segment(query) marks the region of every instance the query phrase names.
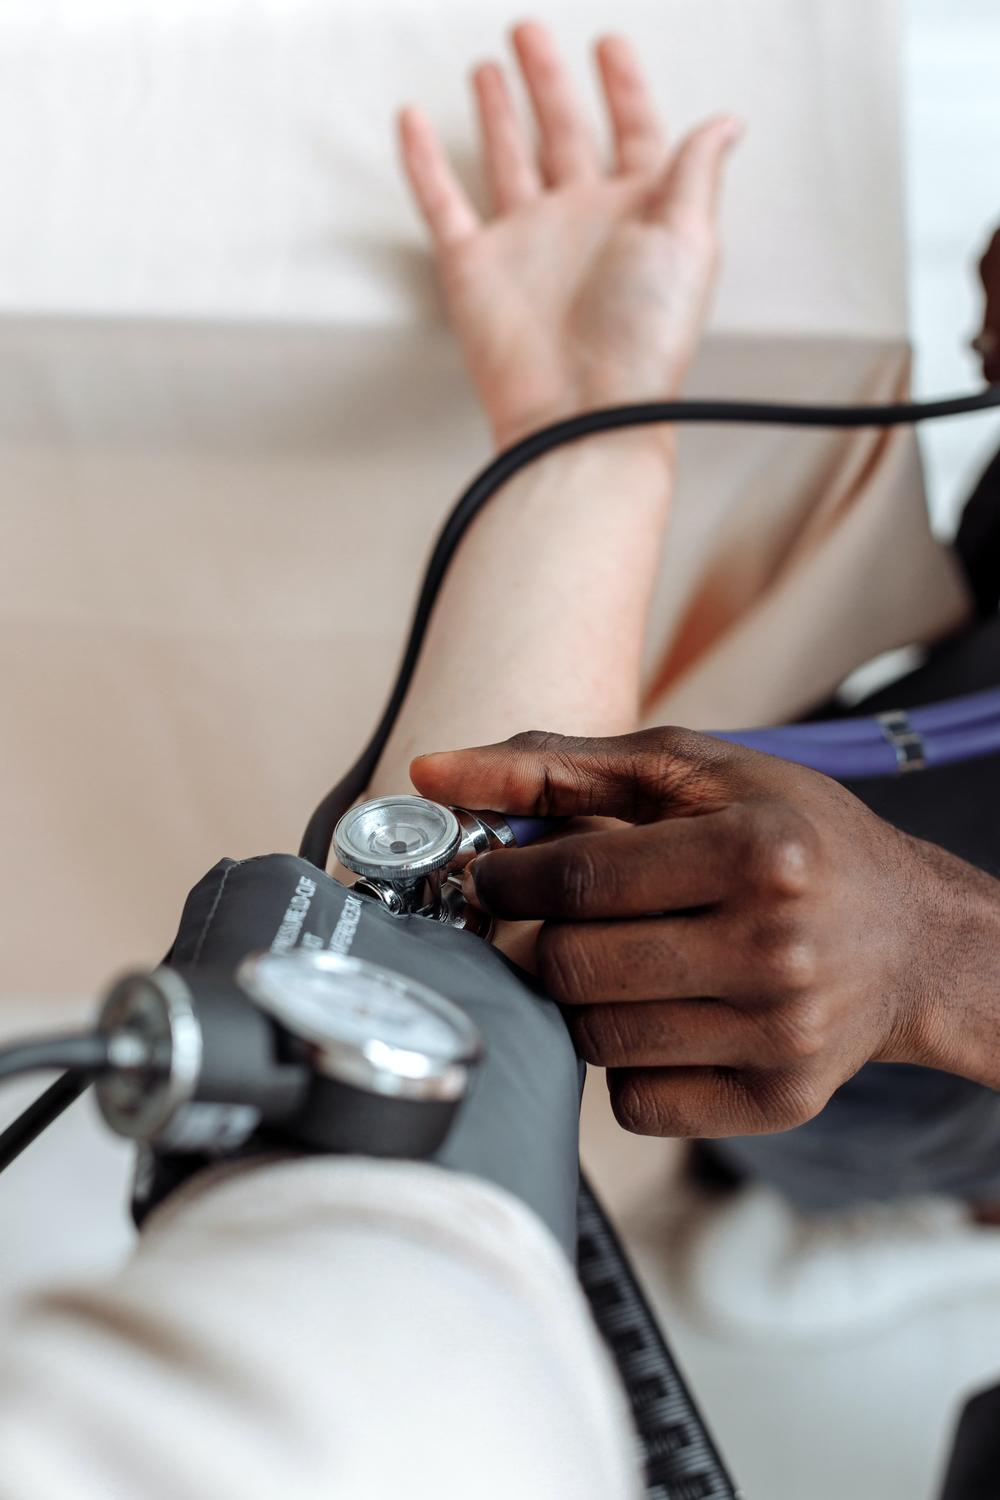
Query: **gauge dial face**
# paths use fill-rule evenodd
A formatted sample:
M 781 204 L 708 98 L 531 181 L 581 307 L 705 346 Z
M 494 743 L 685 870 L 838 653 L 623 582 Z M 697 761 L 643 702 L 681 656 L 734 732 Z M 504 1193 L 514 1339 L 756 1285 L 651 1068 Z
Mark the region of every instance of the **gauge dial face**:
M 245 960 L 237 972 L 238 982 L 264 1009 L 296 1035 L 319 1048 L 330 1072 L 376 1092 L 407 1093 L 407 1081 L 418 1087 L 451 1078 L 455 1084 L 481 1052 L 478 1032 L 464 1012 L 440 995 L 417 982 L 361 960 L 326 951 L 296 950 L 282 954 L 264 953 Z
M 400 795 L 369 800 L 348 811 L 338 823 L 334 836 L 336 853 L 342 864 L 357 873 L 369 878 L 396 881 L 420 878 L 448 863 L 456 852 L 461 839 L 461 831 L 456 817 L 449 808 L 414 795 Z

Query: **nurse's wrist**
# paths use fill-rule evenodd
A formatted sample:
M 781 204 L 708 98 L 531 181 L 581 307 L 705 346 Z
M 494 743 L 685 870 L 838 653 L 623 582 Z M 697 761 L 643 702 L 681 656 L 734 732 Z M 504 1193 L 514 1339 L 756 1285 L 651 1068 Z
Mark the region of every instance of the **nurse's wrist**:
M 913 980 L 920 996 L 906 1057 L 899 1059 L 961 1076 L 1000 1091 L 1000 881 L 934 845 L 915 839 L 911 840 L 921 854 L 922 878 L 912 887 L 919 909 L 920 946 L 912 955 Z

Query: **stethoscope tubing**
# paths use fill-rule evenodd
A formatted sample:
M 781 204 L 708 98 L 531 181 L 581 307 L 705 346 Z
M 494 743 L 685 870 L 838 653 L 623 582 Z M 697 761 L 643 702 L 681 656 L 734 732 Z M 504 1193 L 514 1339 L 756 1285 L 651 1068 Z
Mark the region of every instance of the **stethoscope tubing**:
M 992 689 L 897 713 L 730 731 L 712 731 L 711 737 L 757 750 L 818 771 L 842 782 L 896 776 L 909 770 L 945 767 L 1000 752 L 1000 689 Z M 515 845 L 524 846 L 560 829 L 561 819 L 507 817 Z M 902 753 L 900 732 L 910 744 L 909 754 Z
M 1000 752 L 1000 690 L 990 690 L 896 714 L 745 730 L 713 732 L 713 736 L 816 769 L 841 781 L 891 775 L 919 765 L 926 767 L 945 766 Z M 900 728 L 918 751 L 908 759 L 899 750 Z

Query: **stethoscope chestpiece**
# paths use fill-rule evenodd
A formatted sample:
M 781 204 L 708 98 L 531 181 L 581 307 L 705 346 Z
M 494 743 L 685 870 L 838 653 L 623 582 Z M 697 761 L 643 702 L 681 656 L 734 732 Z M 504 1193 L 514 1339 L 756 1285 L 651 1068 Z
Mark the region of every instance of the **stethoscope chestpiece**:
M 498 814 L 450 808 L 411 793 L 371 799 L 353 807 L 339 820 L 334 833 L 334 849 L 341 864 L 359 877 L 356 888 L 377 898 L 394 915 L 417 913 L 487 936 L 493 927 L 488 917 L 468 906 L 462 895 L 460 872 L 477 854 L 513 844 L 514 838 L 505 820 Z

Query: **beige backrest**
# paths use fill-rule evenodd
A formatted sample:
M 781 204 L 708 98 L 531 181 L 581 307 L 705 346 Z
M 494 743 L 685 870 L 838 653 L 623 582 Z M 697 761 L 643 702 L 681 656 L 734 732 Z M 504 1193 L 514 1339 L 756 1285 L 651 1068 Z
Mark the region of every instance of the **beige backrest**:
M 520 14 L 510 0 L 23 0 L 3 0 L 0 23 L 0 307 L 22 310 L 393 324 L 434 321 L 436 313 L 422 234 L 397 172 L 390 117 L 402 101 L 423 100 L 470 173 L 473 135 L 467 72 L 473 62 L 504 50 L 504 31 Z M 739 112 L 750 126 L 727 199 L 728 260 L 715 325 L 723 330 L 899 336 L 904 330 L 897 98 L 897 0 L 540 0 L 531 11 L 551 23 L 590 97 L 596 91 L 586 49 L 595 35 L 613 28 L 634 35 L 675 130 L 720 108 Z

